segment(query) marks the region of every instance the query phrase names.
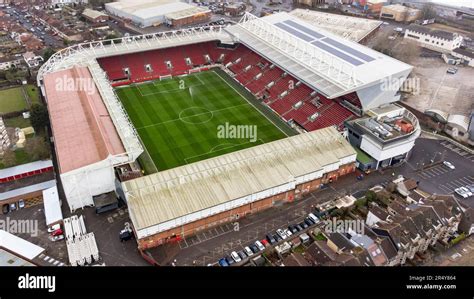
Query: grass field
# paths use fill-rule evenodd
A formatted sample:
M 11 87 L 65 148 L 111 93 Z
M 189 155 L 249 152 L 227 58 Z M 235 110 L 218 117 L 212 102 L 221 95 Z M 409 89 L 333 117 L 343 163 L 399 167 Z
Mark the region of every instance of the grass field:
M 150 82 L 143 84 L 117 88 L 116 91 L 137 131 L 146 149 L 141 161 L 146 172 L 153 172 L 157 170 L 164 170 L 195 162 L 242 149 L 287 137 L 277 126 L 245 99 L 241 92 L 225 80 L 232 80 L 214 71 L 208 71 L 183 77 Z M 255 137 L 248 134 L 233 135 L 231 133 L 222 136 L 223 128 L 247 125 L 247 132 L 251 132 L 251 128 L 256 128 Z M 231 126 L 225 127 L 226 123 Z
M 24 110 L 28 108 L 27 103 L 24 97 L 20 86 L 19 87 L 0 90 L 0 114 L 18 111 Z

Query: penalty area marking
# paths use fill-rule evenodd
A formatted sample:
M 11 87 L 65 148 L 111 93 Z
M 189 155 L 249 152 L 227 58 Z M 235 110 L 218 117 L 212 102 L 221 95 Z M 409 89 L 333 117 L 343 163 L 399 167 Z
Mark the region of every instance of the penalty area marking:
M 184 160 L 186 164 L 190 164 L 188 162 L 189 159 L 194 159 L 194 158 L 210 154 L 214 153 L 227 149 L 239 146 L 241 146 L 249 144 L 255 143 L 257 142 L 252 142 L 250 141 L 248 142 L 236 144 L 228 143 L 221 144 L 214 147 L 209 151 L 205 153 L 189 157 L 185 158 Z M 226 147 L 218 149 L 219 150 L 213 150 L 217 147 L 221 145 L 227 145 L 225 144 L 230 144 L 231 146 Z M 262 144 L 264 144 L 263 140 L 261 139 L 256 139 Z

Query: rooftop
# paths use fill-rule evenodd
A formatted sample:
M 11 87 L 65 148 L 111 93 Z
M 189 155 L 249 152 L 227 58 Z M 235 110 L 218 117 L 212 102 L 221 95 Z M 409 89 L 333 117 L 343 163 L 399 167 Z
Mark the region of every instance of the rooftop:
M 42 161 L 37 161 L 12 167 L 3 169 L 0 169 L 0 179 L 23 174 L 30 172 L 32 172 L 53 166 L 53 164 L 51 160 L 40 160 Z
M 428 27 L 415 24 L 411 24 L 405 29 L 412 31 L 420 33 L 437 37 L 443 39 L 449 40 L 453 40 L 454 39 L 456 35 L 454 33 L 436 29 L 432 29 Z
M 212 11 L 208 9 L 203 7 L 199 7 L 191 6 L 191 7 L 181 10 L 171 12 L 166 14 L 165 17 L 169 19 L 180 19 L 190 17 L 195 15 L 198 14 L 210 13 Z
M 181 2 L 178 0 L 123 0 L 119 1 L 105 4 L 106 7 L 110 7 L 117 10 L 130 14 L 143 19 L 152 18 L 157 16 L 169 14 L 175 12 L 185 10 L 196 7 L 187 3 Z
M 44 75 L 44 84 L 48 107 L 55 144 L 60 173 L 65 173 L 104 160 L 113 155 L 123 154 L 125 150 L 114 126 L 113 122 L 90 73 L 87 67 L 76 67 Z M 64 84 L 58 87 L 60 83 Z
M 14 235 L 4 230 L 0 230 L 0 248 L 6 249 L 9 252 L 28 260 L 32 260 L 43 252 L 45 251 L 45 249 L 32 243 Z M 0 264 L 0 266 L 5 266 L 3 265 Z
M 238 199 L 278 186 L 286 184 L 303 175 L 318 172 L 322 174 L 326 165 L 332 165 L 355 159 L 355 151 L 335 128 L 330 127 L 298 135 L 194 163 L 128 181 L 122 184 L 126 194 L 131 218 L 137 231 L 193 213 Z
M 83 11 L 82 15 L 93 19 L 103 16 L 108 16 L 108 15 L 102 12 L 96 10 L 92 10 L 92 9 L 87 8 Z
M 452 51 L 454 52 L 461 55 L 466 56 L 470 58 L 474 59 L 474 49 L 466 48 L 457 48 Z

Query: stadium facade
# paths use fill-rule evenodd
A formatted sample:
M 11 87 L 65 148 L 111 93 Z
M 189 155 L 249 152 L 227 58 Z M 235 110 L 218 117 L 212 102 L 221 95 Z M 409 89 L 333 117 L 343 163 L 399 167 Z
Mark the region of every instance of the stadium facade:
M 222 68 L 266 106 L 302 134 L 262 145 L 138 178 L 121 183 L 140 248 L 150 248 L 177 237 L 192 234 L 198 230 L 225 222 L 282 202 L 296 200 L 304 194 L 355 170 L 356 153 L 344 137 L 344 125 L 363 116 L 368 111 L 385 107 L 401 99 L 397 88 L 386 88 L 392 80 L 402 84 L 412 70 L 411 66 L 307 23 L 287 13 L 280 13 L 260 18 L 247 13 L 236 25 L 224 27 L 201 27 L 94 42 L 72 46 L 56 53 L 41 68 L 38 75 L 38 83 L 47 101 L 61 180 L 69 206 L 73 210 L 93 204 L 93 197 L 115 189 L 114 168 L 131 163 L 144 151 L 138 135 L 112 87 L 198 72 L 214 67 Z M 57 79 L 66 77 L 74 79 L 87 78 L 93 81 L 96 92 L 90 93 L 83 90 L 56 90 Z M 405 120 L 411 122 L 416 137 L 420 130 L 414 115 L 406 114 Z M 380 150 L 384 151 L 384 140 L 371 139 Z M 405 147 L 409 152 L 415 143 Z M 390 155 L 399 155 L 391 150 Z

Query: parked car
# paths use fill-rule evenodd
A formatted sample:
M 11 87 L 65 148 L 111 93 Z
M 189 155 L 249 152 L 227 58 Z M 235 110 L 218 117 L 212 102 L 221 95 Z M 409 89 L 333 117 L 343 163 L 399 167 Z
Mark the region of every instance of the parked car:
M 316 224 L 321 221 L 312 213 L 309 213 L 308 216 L 312 221 Z
M 254 253 L 249 246 L 246 246 L 244 249 L 245 253 L 248 257 L 252 256 Z
M 303 227 L 299 224 L 298 224 L 295 226 L 298 232 L 303 230 Z
M 263 242 L 257 241 L 256 240 L 255 245 L 258 249 L 259 251 L 263 251 L 265 250 L 265 246 L 261 243 Z
M 231 256 L 233 260 L 237 263 L 241 261 L 241 259 L 239 255 L 238 256 L 237 252 L 233 251 L 232 253 L 231 251 Z
M 49 239 L 54 242 L 59 241 L 64 239 L 64 235 L 58 235 L 56 236 L 50 236 Z
M 9 212 L 9 206 L 8 204 L 4 204 L 2 207 L 2 210 L 3 214 L 8 214 Z
M 51 233 L 51 236 L 55 236 L 62 235 L 63 233 L 62 228 L 61 230 L 60 228 L 56 230 Z
M 221 267 L 225 267 L 229 266 L 229 265 L 226 260 L 226 258 L 221 258 L 218 262 L 218 263 Z
M 49 233 L 53 233 L 52 232 L 56 231 L 61 228 L 60 224 L 56 224 L 52 226 L 47 229 L 48 234 Z
M 451 67 L 453 68 L 448 68 L 447 71 L 447 73 L 452 74 L 456 74 L 458 70 L 457 68 Z
M 285 232 L 281 229 L 277 229 L 276 233 L 284 240 L 288 237 L 287 236 Z
M 244 251 L 240 250 L 242 251 L 237 252 L 237 253 L 242 260 L 246 259 L 247 257 L 247 256 Z
M 253 253 L 257 253 L 261 250 L 259 248 L 256 244 L 253 244 L 249 245 L 249 246 Z M 262 247 L 264 250 L 263 244 Z M 257 242 L 259 242 L 258 240 Z
M 470 192 L 474 194 L 474 184 L 470 184 L 472 185 L 467 185 L 466 187 Z
M 24 200 L 20 200 L 18 203 L 18 205 L 19 209 L 23 209 L 25 207 L 25 203 Z
M 284 229 L 284 233 L 289 237 L 290 237 L 294 234 L 288 229 Z
M 14 211 L 18 208 L 17 207 L 16 203 L 10 203 L 10 211 Z
M 121 232 L 120 230 L 119 237 L 121 242 L 130 240 L 133 236 L 132 232 L 128 231 L 130 230 L 124 229 Z
M 301 229 L 305 229 L 308 228 L 308 224 L 303 221 L 303 223 L 302 221 L 299 225 L 303 228 Z
M 281 238 L 276 232 L 273 236 L 277 243 L 278 242 L 279 242 L 283 240 L 283 238 Z
M 463 198 L 464 198 L 464 199 L 469 197 L 468 195 L 463 188 L 464 187 L 458 187 L 460 188 L 456 188 L 454 191 L 456 194 Z
M 232 257 L 228 256 L 225 258 L 225 259 L 229 266 L 235 263 L 234 259 Z
M 260 242 L 262 243 L 264 247 L 265 247 L 269 246 L 269 242 L 265 239 L 262 239 Z
M 468 188 L 463 186 L 464 187 L 460 187 L 461 190 L 469 197 L 473 195 L 473 194 Z
M 315 223 L 308 217 L 304 219 L 304 223 L 305 223 L 309 226 L 307 227 L 314 225 Z
M 444 161 L 443 164 L 449 168 L 451 169 L 455 169 L 455 166 L 451 163 L 447 161 Z
M 267 241 L 272 245 L 276 243 L 277 241 L 272 234 L 267 234 L 266 237 Z
M 298 228 L 297 230 L 296 225 L 289 225 L 288 228 L 290 232 L 294 234 L 294 233 L 298 232 Z

